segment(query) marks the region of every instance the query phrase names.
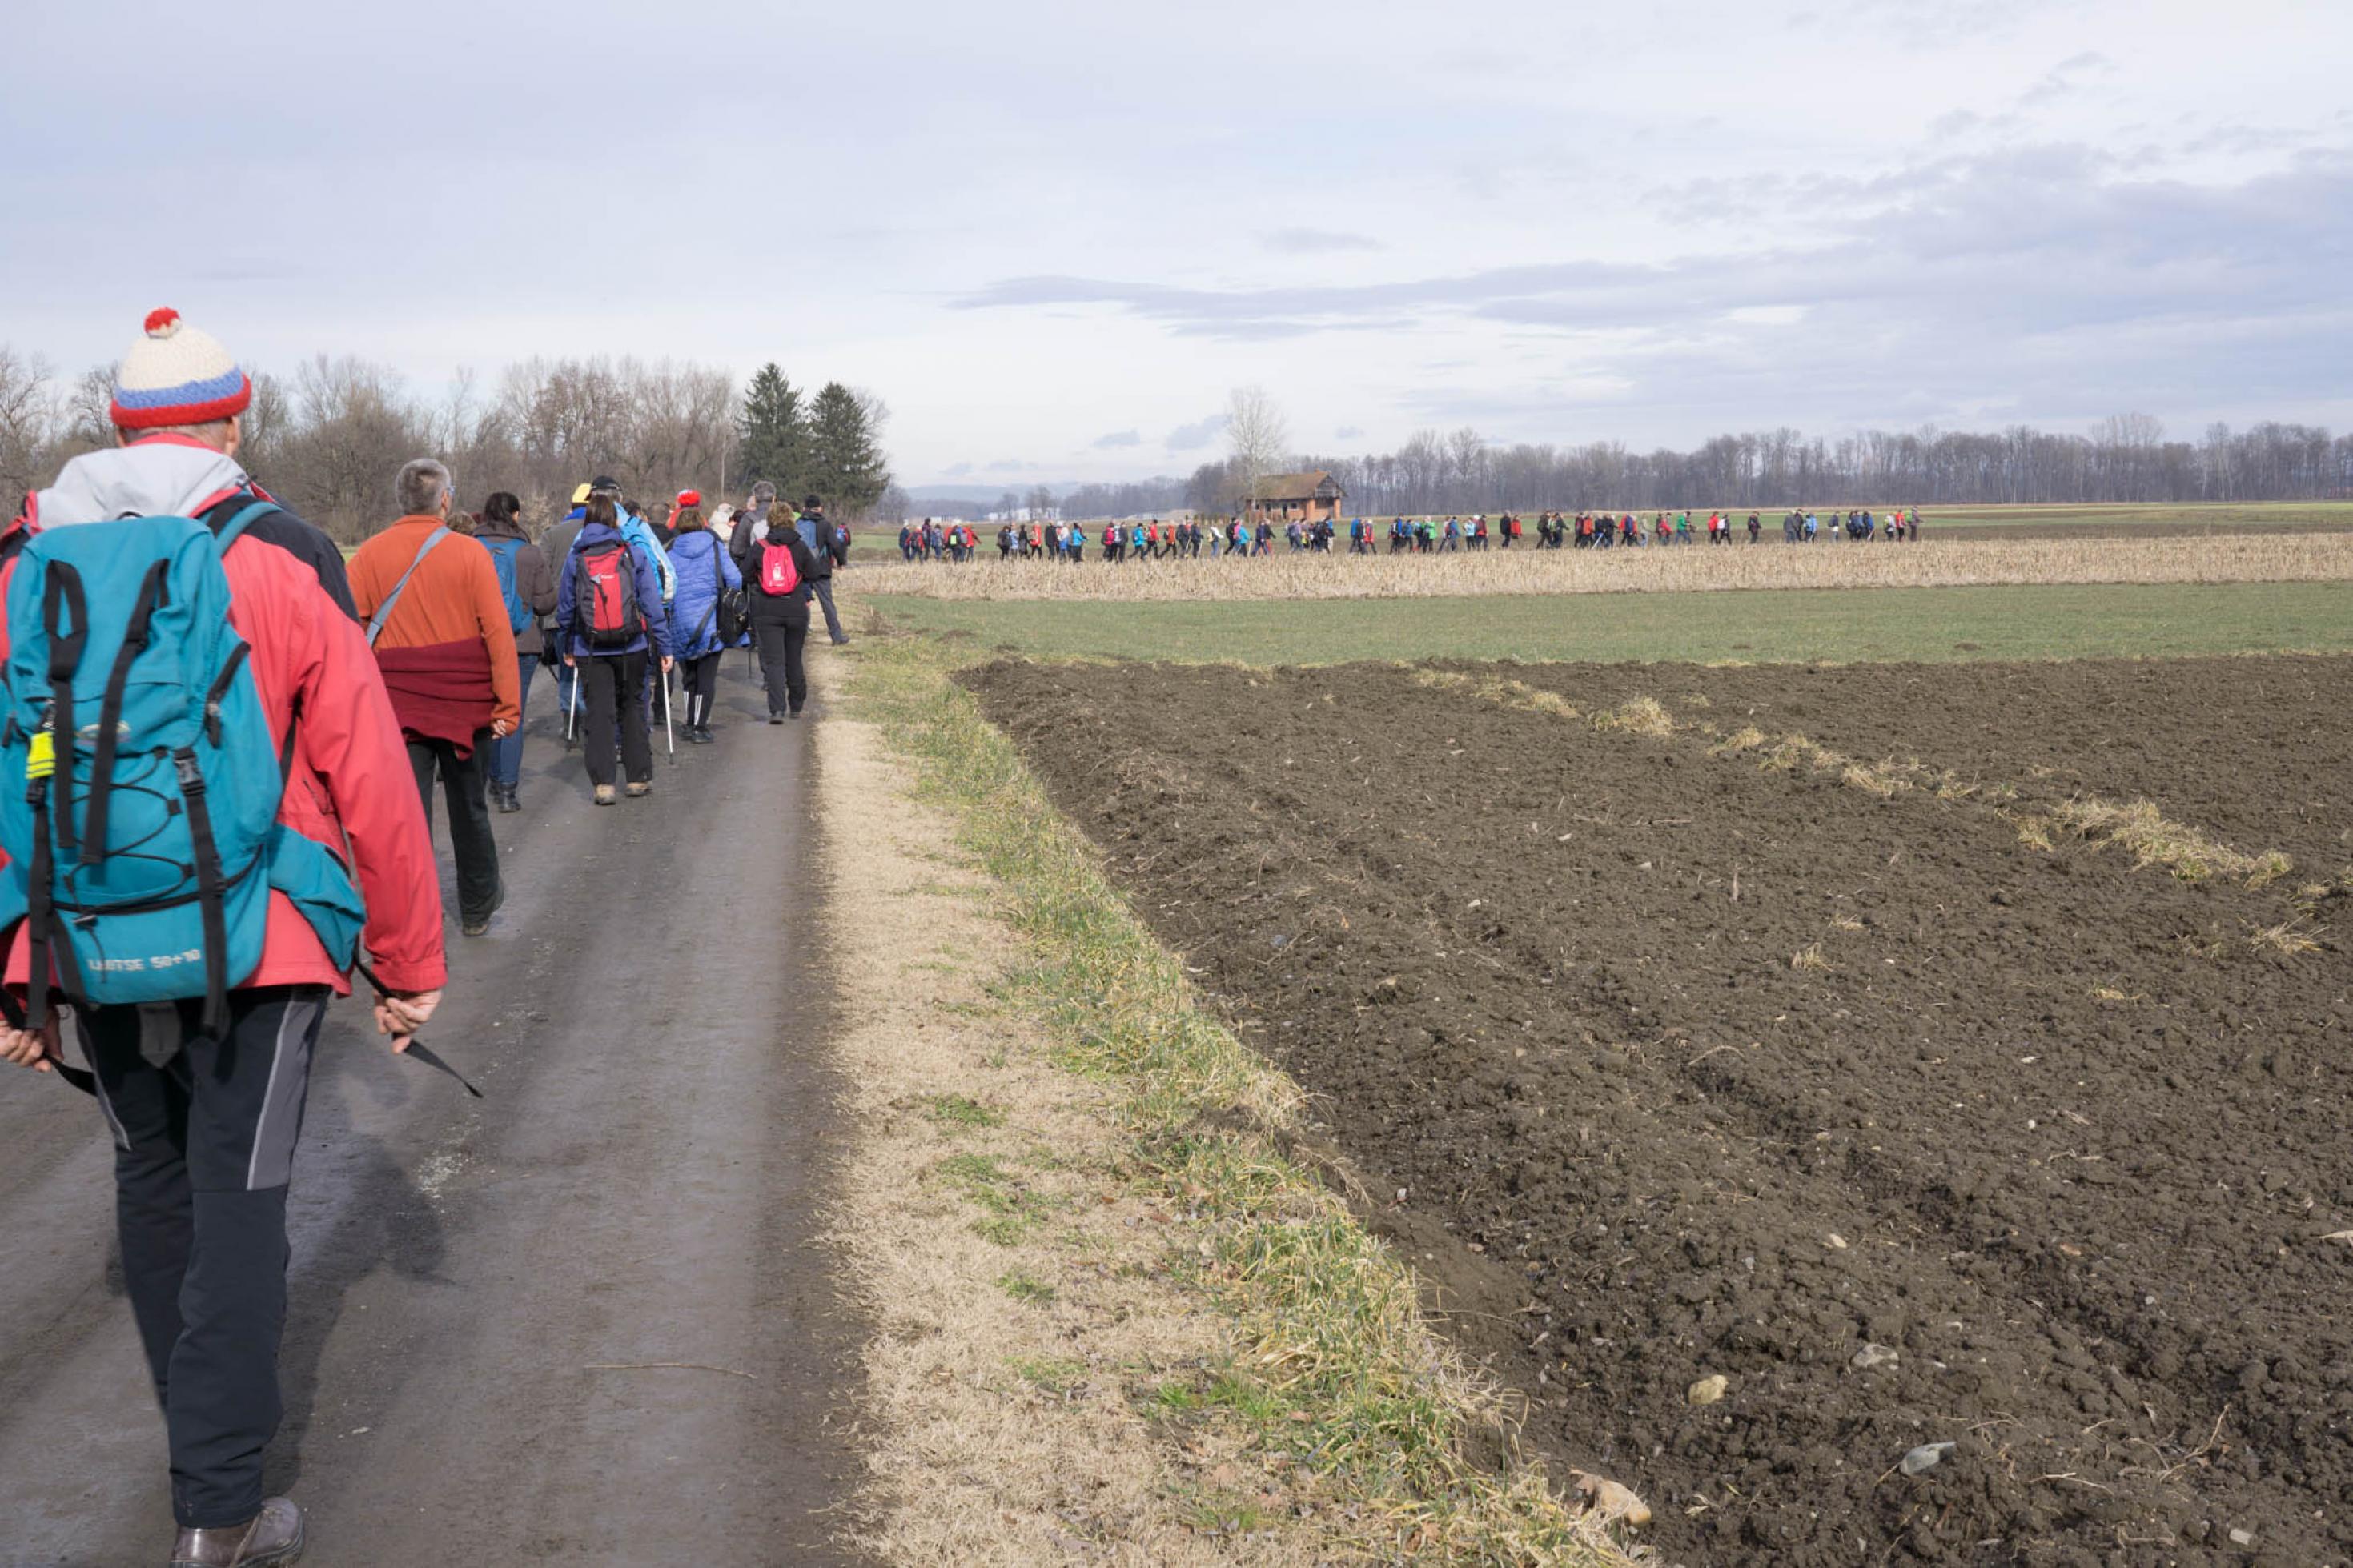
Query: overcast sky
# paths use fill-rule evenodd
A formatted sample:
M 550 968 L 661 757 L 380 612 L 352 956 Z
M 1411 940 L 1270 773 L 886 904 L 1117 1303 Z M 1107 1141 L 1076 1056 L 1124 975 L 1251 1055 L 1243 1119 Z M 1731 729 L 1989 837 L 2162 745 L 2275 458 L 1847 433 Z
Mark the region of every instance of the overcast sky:
M 1263 384 L 1306 451 L 1386 449 L 1420 427 L 1472 425 L 1493 439 L 1688 446 L 1722 429 L 2028 423 L 2079 427 L 2116 411 L 2156 412 L 2176 436 L 2268 416 L 2353 425 L 2353 6 L 2314 0 L 1662 0 L 1613 5 L 1228 3 L 784 5 L 741 0 L 340 5 L 257 0 L 213 7 L 87 0 L 12 7 L 10 79 L 0 104 L 0 340 L 74 370 L 118 353 L 149 306 L 172 303 L 261 369 L 328 350 L 387 361 L 422 392 L 530 353 L 665 356 L 869 386 L 895 410 L 889 441 L 903 480 L 999 485 L 1183 471 L 1221 449 L 1215 417 L 1233 384 Z

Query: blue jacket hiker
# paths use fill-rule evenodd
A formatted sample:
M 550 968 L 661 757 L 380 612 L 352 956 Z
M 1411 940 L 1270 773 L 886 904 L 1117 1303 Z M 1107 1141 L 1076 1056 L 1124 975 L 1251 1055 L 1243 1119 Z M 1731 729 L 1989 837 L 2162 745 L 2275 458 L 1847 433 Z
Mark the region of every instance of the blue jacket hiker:
M 705 744 L 713 739 L 710 726 L 722 649 L 744 644 L 743 576 L 730 553 L 704 524 L 700 506 L 686 506 L 678 512 L 678 531 L 670 553 L 677 586 L 670 614 L 677 660 L 681 668 L 686 696 L 686 735 L 690 743 Z
M 558 593 L 557 632 L 565 662 L 579 672 L 575 701 L 586 707 L 586 715 L 566 714 L 581 740 L 596 805 L 614 804 L 616 721 L 621 763 L 631 798 L 650 794 L 652 763 L 646 699 L 649 658 L 658 658 L 666 671 L 673 651 L 672 630 L 663 602 L 660 577 L 650 558 L 626 540 L 610 496 L 599 493 L 589 499 L 581 530 L 565 559 Z

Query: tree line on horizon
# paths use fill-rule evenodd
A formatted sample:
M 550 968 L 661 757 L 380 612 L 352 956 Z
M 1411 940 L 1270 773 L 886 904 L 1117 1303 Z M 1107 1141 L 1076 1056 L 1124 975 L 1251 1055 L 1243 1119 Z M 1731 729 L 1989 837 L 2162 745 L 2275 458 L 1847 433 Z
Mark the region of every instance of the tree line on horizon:
M 1356 515 L 1729 506 L 1767 510 L 1799 505 L 2290 501 L 2353 499 L 2353 434 L 2336 436 L 2324 427 L 2268 420 L 2239 430 L 2213 423 L 2197 442 L 2167 439 L 2161 421 L 2143 414 L 2105 418 L 2086 436 L 2021 426 L 1995 432 L 1865 430 L 1832 440 L 1790 429 L 1719 436 L 1689 451 L 1633 451 L 1621 442 L 1498 445 L 1472 429 L 1419 432 L 1395 451 L 1361 456 L 1298 456 L 1295 470 L 1330 469 L 1347 492 L 1345 510 Z M 1248 486 L 1238 458 L 1204 462 L 1188 476 L 1074 487 L 1055 499 L 1065 517 L 1124 517 L 1185 509 L 1228 513 Z
M 363 539 L 393 520 L 392 479 L 406 459 L 429 455 L 448 463 L 470 508 L 494 489 L 516 492 L 538 524 L 561 513 L 577 484 L 607 474 L 649 504 L 691 487 L 737 499 L 762 479 L 793 500 L 810 490 L 824 496 L 833 515 L 854 521 L 873 513 L 892 479 L 881 440 L 889 409 L 875 396 L 833 381 L 806 395 L 771 362 L 739 394 L 726 372 L 702 366 L 624 358 L 532 359 L 505 366 L 487 391 L 470 371 L 461 372 L 438 401 L 415 395 L 390 368 L 354 357 L 319 355 L 285 376 L 256 371 L 238 461 L 276 496 L 346 543 Z M 0 499 L 12 511 L 22 493 L 47 484 L 71 457 L 111 444 L 110 363 L 62 381 L 39 361 L 0 345 Z

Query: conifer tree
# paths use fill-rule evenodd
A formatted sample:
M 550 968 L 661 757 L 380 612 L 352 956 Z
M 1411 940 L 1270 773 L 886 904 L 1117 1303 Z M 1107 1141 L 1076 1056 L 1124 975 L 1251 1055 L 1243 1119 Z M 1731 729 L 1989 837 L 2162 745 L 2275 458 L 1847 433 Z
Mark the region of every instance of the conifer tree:
M 807 471 L 810 484 L 836 515 L 847 518 L 865 515 L 878 503 L 892 479 L 879 439 L 879 405 L 873 405 L 839 382 L 830 382 L 818 392 L 811 404 L 808 422 L 811 459 Z
M 746 483 L 765 480 L 776 486 L 780 496 L 792 497 L 811 479 L 810 429 L 801 406 L 801 393 L 788 383 L 778 365 L 771 361 L 757 372 L 746 388 L 738 425 L 741 452 Z

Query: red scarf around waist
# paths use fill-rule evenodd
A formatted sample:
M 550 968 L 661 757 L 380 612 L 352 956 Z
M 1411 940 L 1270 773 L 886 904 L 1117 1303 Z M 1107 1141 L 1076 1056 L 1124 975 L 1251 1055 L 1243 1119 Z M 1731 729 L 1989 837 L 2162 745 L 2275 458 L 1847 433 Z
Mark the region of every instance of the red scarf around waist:
M 470 754 L 477 734 L 491 726 L 497 703 L 488 648 L 478 637 L 439 644 L 394 648 L 380 646 L 374 649 L 396 714 L 406 736 L 450 742 L 462 759 Z

